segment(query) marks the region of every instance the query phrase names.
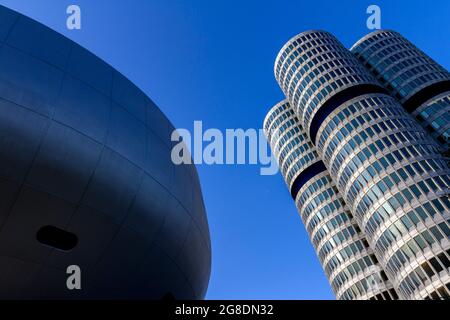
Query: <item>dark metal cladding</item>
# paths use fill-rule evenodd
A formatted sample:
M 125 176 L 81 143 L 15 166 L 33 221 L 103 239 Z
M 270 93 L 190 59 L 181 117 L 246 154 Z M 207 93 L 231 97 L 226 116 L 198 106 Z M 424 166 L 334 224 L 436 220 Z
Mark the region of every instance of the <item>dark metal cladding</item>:
M 199 179 L 194 165 L 175 166 L 170 159 L 172 124 L 147 96 L 116 70 L 80 46 L 37 22 L 0 6 L 0 299 L 118 299 L 149 298 L 200 299 L 204 297 L 210 276 L 211 252 L 209 232 Z M 67 290 L 68 265 L 78 265 L 81 269 L 81 290 Z

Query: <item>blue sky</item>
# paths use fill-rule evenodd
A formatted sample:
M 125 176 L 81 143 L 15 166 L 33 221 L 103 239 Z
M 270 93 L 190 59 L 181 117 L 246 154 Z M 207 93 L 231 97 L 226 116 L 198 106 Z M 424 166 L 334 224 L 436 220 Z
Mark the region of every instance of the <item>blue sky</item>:
M 450 65 L 450 2 L 446 0 L 422 1 L 367 1 L 363 0 L 319 1 L 209 1 L 131 0 L 127 1 L 93 0 L 0 0 L 2 4 L 29 16 L 60 32 L 96 54 L 127 76 L 155 101 L 176 127 L 192 129 L 194 120 L 203 120 L 203 128 L 261 128 L 265 113 L 283 97 L 273 75 L 273 63 L 278 51 L 286 41 L 297 33 L 309 29 L 324 29 L 333 33 L 348 47 L 369 31 L 366 27 L 366 8 L 371 4 L 380 5 L 382 12 L 382 28 L 396 29 L 448 69 Z M 198 165 L 209 220 L 213 251 L 213 265 L 207 299 L 334 299 L 333 295 L 281 176 L 259 176 L 259 167 L 254 165 L 216 166 Z M 82 11 L 82 30 L 70 31 L 65 27 L 66 9 L 69 4 L 78 4 Z

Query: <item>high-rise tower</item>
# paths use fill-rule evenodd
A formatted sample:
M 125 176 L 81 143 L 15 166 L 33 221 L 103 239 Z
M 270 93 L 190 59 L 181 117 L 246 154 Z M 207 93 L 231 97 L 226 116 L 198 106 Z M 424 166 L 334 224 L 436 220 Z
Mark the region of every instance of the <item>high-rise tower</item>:
M 342 299 L 377 299 L 390 300 L 399 298 L 386 276 L 368 243 L 337 189 L 309 138 L 301 126 L 298 119 L 287 100 L 283 100 L 272 108 L 267 115 L 264 122 L 264 131 L 279 165 L 283 176 L 294 199 L 302 220 L 328 279 L 337 298 Z
M 397 100 L 390 96 L 374 76 L 332 35 L 323 31 L 308 31 L 295 36 L 280 50 L 275 63 L 275 77 L 298 117 L 300 123 L 315 146 L 332 179 L 365 236 L 379 261 L 400 297 L 406 299 L 441 298 L 450 296 L 450 199 L 450 170 L 439 146 L 415 119 L 411 117 Z
M 442 146 L 444 152 L 448 153 L 450 145 L 450 73 L 397 32 L 388 30 L 376 30 L 361 39 L 350 49 L 355 55 L 377 78 L 389 92 L 393 96 L 399 100 L 405 108 L 409 112 L 421 123 Z

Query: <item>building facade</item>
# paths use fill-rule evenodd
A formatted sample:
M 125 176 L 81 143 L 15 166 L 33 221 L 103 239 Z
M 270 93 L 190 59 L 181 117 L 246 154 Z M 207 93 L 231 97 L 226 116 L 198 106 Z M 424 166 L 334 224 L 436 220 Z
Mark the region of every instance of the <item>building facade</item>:
M 305 226 L 321 264 L 335 294 L 338 299 L 366 299 L 391 300 L 399 298 L 374 254 L 361 230 L 338 191 L 313 145 L 287 100 L 283 100 L 273 107 L 268 113 L 264 122 L 264 131 L 279 165 L 280 169 L 298 209 L 301 218 Z
M 172 147 L 170 137 L 174 127 L 153 101 L 120 73 L 84 48 L 37 22 L 0 5 L 0 299 L 202 299 L 208 286 L 211 262 L 210 238 L 201 189 L 195 166 L 173 164 L 170 155 Z M 68 290 L 66 269 L 73 264 L 81 269 L 81 290 Z
M 450 143 L 450 73 L 413 44 L 398 33 L 390 30 L 377 30 L 367 35 L 361 39 L 351 48 L 351 52 L 358 58 L 387 90 L 394 97 L 403 105 L 442 146 L 443 152 L 448 154 Z
M 333 35 L 323 31 L 307 31 L 296 36 L 285 44 L 276 58 L 274 71 L 276 79 L 320 158 L 337 190 L 347 204 L 350 212 L 399 297 L 405 299 L 445 298 L 450 296 L 450 224 L 450 170 L 446 159 L 442 153 L 442 146 L 410 115 L 402 104 L 392 96 L 373 74 L 348 50 Z M 297 200 L 297 206 L 301 209 L 307 199 L 300 196 Z

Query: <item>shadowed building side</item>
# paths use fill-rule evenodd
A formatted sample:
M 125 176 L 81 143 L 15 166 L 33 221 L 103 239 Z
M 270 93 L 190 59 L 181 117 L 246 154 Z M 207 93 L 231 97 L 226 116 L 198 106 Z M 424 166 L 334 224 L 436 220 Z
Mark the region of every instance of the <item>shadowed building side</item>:
M 174 127 L 152 100 L 121 74 L 91 53 L 70 40 L 33 20 L 0 6 L 0 299 L 163 299 L 200 299 L 204 297 L 210 276 L 211 250 L 208 226 L 200 185 L 195 166 L 174 166 L 170 156 L 172 145 L 170 137 Z M 66 269 L 70 264 L 81 267 L 81 290 L 68 290 Z

